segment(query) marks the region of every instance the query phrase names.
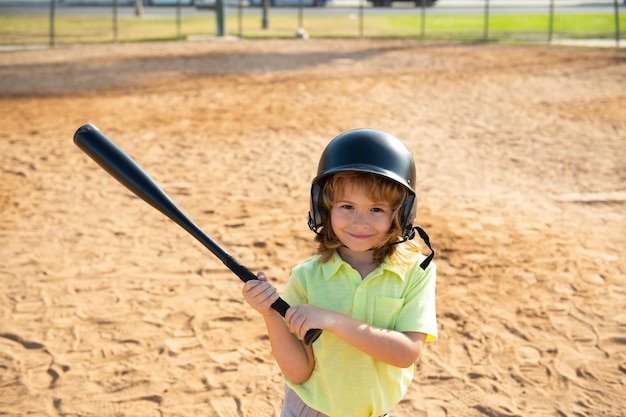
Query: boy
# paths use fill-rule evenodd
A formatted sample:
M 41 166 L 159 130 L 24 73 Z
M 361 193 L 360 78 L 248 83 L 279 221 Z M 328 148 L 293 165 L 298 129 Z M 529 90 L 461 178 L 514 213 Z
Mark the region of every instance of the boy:
M 390 134 L 375 129 L 358 129 L 343 133 L 331 141 L 323 152 L 311 190 L 311 210 L 309 214 L 309 226 L 316 234 L 319 254 L 295 267 L 285 290 L 284 299 L 292 306 L 283 319 L 270 305 L 280 296 L 263 273 L 258 273 L 258 279 L 246 282 L 242 292 L 247 302 L 264 316 L 272 350 L 285 379 L 285 396 L 281 417 L 311 416 L 350 417 L 375 417 L 386 415 L 404 396 L 413 376 L 413 366 L 426 342 L 437 338 L 435 299 L 436 267 L 431 262 L 434 251 L 426 258 L 411 240 L 417 230 L 430 248 L 428 237 L 421 229 L 413 226 L 416 212 L 415 167 L 412 155 L 402 142 Z M 320 329 L 324 332 L 311 347 L 301 341 L 309 329 Z

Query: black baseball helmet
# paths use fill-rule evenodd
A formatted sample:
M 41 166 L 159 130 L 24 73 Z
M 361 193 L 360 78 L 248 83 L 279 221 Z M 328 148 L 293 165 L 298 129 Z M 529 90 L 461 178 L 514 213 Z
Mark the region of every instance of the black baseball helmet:
M 315 232 L 323 225 L 327 215 L 322 199 L 324 183 L 333 174 L 340 172 L 360 172 L 378 175 L 398 183 L 408 190 L 408 195 L 400 208 L 400 222 L 402 233 L 401 237 L 405 240 L 412 239 L 414 235 L 413 225 L 416 215 L 416 195 L 415 191 L 416 175 L 415 163 L 411 153 L 404 143 L 394 136 L 384 131 L 373 129 L 355 129 L 343 133 L 333 139 L 325 148 L 319 162 L 317 176 L 312 180 L 311 195 L 311 204 L 308 223 L 310 229 Z

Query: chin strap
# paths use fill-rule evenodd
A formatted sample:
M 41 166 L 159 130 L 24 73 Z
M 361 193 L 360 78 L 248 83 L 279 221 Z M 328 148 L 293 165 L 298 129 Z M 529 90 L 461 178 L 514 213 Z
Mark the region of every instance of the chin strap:
M 395 242 L 394 241 L 393 245 L 403 243 L 414 238 L 416 230 L 420 237 L 425 243 L 431 252 L 426 258 L 425 260 L 420 263 L 420 268 L 424 270 L 426 269 L 434 258 L 435 252 L 431 245 L 429 237 L 425 231 L 419 226 L 414 226 L 406 233 L 401 241 Z
M 435 254 L 435 252 L 430 243 L 430 241 L 429 237 L 425 231 L 420 227 L 417 226 L 413 228 L 419 233 L 420 237 L 425 243 L 431 252 L 427 257 L 420 265 L 420 267 L 424 270 L 426 269 L 433 259 Z

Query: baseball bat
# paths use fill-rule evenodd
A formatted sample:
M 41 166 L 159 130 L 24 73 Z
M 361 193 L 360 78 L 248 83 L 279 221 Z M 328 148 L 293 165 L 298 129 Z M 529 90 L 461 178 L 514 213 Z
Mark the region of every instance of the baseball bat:
M 74 143 L 106 171 L 129 190 L 173 221 L 194 237 L 219 259 L 236 275 L 244 282 L 258 278 L 249 269 L 240 263 L 198 227 L 173 201 L 149 175 L 126 153 L 92 124 L 85 124 L 78 129 L 74 136 Z M 271 306 L 284 317 L 290 307 L 288 303 L 279 297 Z M 322 331 L 318 329 L 310 329 L 305 336 L 304 342 L 309 345 L 319 337 Z

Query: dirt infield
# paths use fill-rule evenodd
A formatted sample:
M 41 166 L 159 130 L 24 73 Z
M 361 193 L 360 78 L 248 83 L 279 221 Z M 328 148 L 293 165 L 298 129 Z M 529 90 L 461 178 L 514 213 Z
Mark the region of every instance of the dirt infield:
M 83 46 L 0 54 L 0 227 L 0 414 L 8 416 L 278 416 L 282 395 L 281 375 L 271 356 L 262 320 L 242 301 L 239 281 L 187 234 L 116 183 L 72 144 L 73 133 L 83 123 L 93 123 L 137 159 L 176 201 L 208 233 L 254 271 L 265 270 L 282 290 L 292 266 L 313 252 L 312 234 L 306 227 L 309 188 L 322 147 L 339 132 L 358 127 L 382 128 L 402 138 L 415 154 L 420 179 L 418 221 L 429 233 L 437 251 L 439 339 L 426 347 L 407 397 L 392 412 L 393 417 L 548 416 L 624 416 L 626 381 L 626 51 L 558 47 L 427 43 L 405 40 L 214 41 Z

